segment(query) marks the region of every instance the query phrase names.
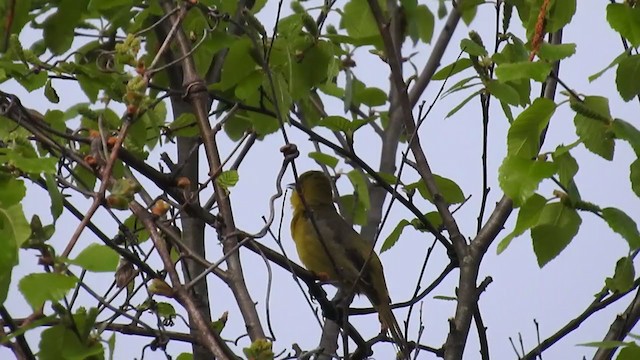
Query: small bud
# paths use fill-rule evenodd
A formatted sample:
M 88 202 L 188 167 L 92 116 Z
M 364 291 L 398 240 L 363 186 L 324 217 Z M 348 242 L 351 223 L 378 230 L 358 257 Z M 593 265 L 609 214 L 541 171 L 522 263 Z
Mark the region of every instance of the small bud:
M 128 198 L 124 196 L 120 195 L 109 195 L 106 199 L 107 205 L 111 208 L 115 209 L 124 210 L 128 209 L 129 203 L 130 202 Z
M 84 161 L 91 167 L 96 167 L 98 164 L 98 162 L 96 158 L 92 155 L 87 155 L 84 157 Z
M 111 136 L 107 138 L 107 147 L 108 149 L 112 149 L 115 145 L 117 141 L 117 138 L 113 136 Z
M 138 107 L 137 106 L 133 104 L 129 104 L 128 106 L 127 104 L 127 115 L 130 116 L 134 116 L 136 115 L 138 111 Z
M 156 201 L 151 210 L 152 213 L 157 216 L 161 216 L 165 215 L 170 208 L 170 205 L 166 202 L 164 200 L 160 199 L 160 200 Z

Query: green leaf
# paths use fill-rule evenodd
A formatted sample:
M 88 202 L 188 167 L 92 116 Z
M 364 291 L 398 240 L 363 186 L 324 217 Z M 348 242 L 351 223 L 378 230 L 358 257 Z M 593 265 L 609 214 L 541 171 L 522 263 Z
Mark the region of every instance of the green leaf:
M 23 295 L 34 310 L 39 308 L 47 301 L 57 302 L 63 298 L 69 290 L 73 289 L 77 282 L 77 278 L 57 273 L 34 273 L 26 276 L 20 280 L 18 287 Z
M 171 136 L 176 136 L 191 137 L 199 135 L 199 130 L 194 113 L 186 112 L 179 115 L 169 126 Z
M 43 331 L 40 338 L 38 358 L 42 360 L 77 359 L 99 359 L 103 358 L 104 349 L 99 341 L 80 340 L 77 334 L 72 327 L 66 327 L 62 325 L 55 325 Z
M 394 246 L 398 240 L 403 231 L 405 227 L 412 224 L 408 220 L 402 219 L 396 226 L 394 229 L 385 240 L 380 250 L 380 254 L 381 253 L 388 250 Z
M 366 0 L 351 0 L 344 6 L 339 28 L 346 29 L 348 35 L 356 39 L 368 39 L 370 44 L 381 43 L 381 41 L 377 24 Z
M 630 176 L 631 186 L 634 193 L 639 197 L 640 197 L 640 158 L 634 161 L 630 166 Z
M 239 81 L 235 88 L 235 94 L 238 99 L 245 101 L 247 101 L 253 97 L 260 93 L 261 89 L 260 85 L 261 85 L 265 76 L 262 70 L 256 69 Z M 290 90 L 294 93 L 300 93 L 304 94 L 303 90 Z M 296 82 L 292 82 L 291 85 L 292 86 L 298 83 Z
M 51 102 L 56 104 L 59 103 L 60 99 L 56 91 L 52 86 L 51 84 L 51 80 L 48 80 L 45 85 L 44 93 L 46 98 Z
M 464 194 L 460 187 L 453 181 L 447 178 L 434 174 L 435 182 L 441 195 L 448 204 L 454 204 L 463 202 L 465 198 Z M 406 185 L 405 188 L 408 192 L 414 189 L 417 189 L 423 198 L 433 203 L 433 196 L 428 190 L 424 181 L 420 180 L 414 183 Z
M 324 153 L 318 152 L 311 152 L 307 155 L 313 159 L 320 164 L 328 166 L 335 169 L 339 161 L 338 159 L 333 156 Z
M 618 260 L 615 267 L 615 272 L 613 278 L 609 277 L 605 279 L 605 283 L 608 288 L 612 291 L 616 293 L 625 292 L 632 288 L 635 276 L 635 270 L 633 265 L 633 261 L 628 257 L 623 257 Z
M 24 242 L 29 239 L 31 232 L 31 228 L 25 217 L 20 203 L 16 203 L 8 207 L 0 207 L 0 300 L 0 304 L 3 304 L 7 297 L 13 267 L 18 264 L 18 250 Z
M 621 235 L 628 243 L 631 250 L 634 250 L 640 247 L 640 235 L 635 221 L 624 212 L 616 208 L 610 207 L 602 209 L 602 216 L 612 230 Z
M 126 236 L 121 229 L 118 233 L 118 236 L 121 237 L 127 236 L 130 234 L 136 238 L 130 240 L 137 244 L 141 243 L 147 240 L 150 236 L 148 231 L 145 226 L 141 223 L 135 215 L 131 215 L 124 221 L 124 225 L 127 229 Z
M 569 187 L 579 169 L 578 163 L 572 156 L 569 151 L 559 151 L 563 148 L 559 146 L 557 150 L 553 154 L 553 160 L 556 165 L 558 170 L 559 180 L 562 185 L 566 187 Z
M 227 135 L 231 140 L 236 141 L 240 140 L 242 138 L 246 131 L 250 130 L 251 126 L 251 123 L 248 119 L 247 112 L 243 111 L 239 111 L 227 121 L 226 121 L 223 127 Z
M 631 344 L 621 349 L 617 357 L 616 356 L 616 360 L 635 360 L 640 358 L 640 347 L 635 344 Z
M 74 39 L 74 31 L 81 18 L 82 13 L 86 8 L 88 0 L 61 0 L 56 12 L 51 15 L 44 20 L 43 35 L 45 43 L 54 55 L 60 55 L 67 51 L 71 46 Z
M 638 47 L 640 44 L 640 8 L 633 8 L 625 4 L 609 4 L 607 7 L 607 20 L 610 26 L 631 43 L 633 47 Z
M 560 1 L 555 1 L 549 10 L 549 14 L 547 18 L 546 17 L 545 32 L 552 33 L 557 31 L 569 23 L 576 11 L 576 0 L 562 0 Z
M 614 133 L 616 138 L 624 140 L 628 142 L 631 146 L 635 152 L 636 156 L 640 156 L 640 131 L 633 126 L 629 123 L 623 120 L 619 119 L 614 119 L 612 125 L 612 129 Z
M 540 134 L 547 125 L 551 117 L 555 111 L 556 106 L 554 102 L 545 98 L 538 98 L 514 120 L 508 132 L 507 139 L 508 151 L 508 156 L 515 156 L 523 158 L 530 159 L 538 155 L 539 148 Z
M 49 174 L 44 175 L 48 192 L 50 197 L 51 203 L 51 208 L 50 206 L 52 216 L 55 222 L 59 217 L 62 213 L 63 209 L 63 197 L 58 188 L 57 183 L 54 176 Z
M 537 225 L 531 229 L 531 234 L 533 242 L 533 247 L 540 267 L 544 266 L 562 252 L 571 241 L 577 233 L 581 223 L 581 219 L 576 210 L 563 205 L 562 203 L 553 203 L 546 205 L 542 211 Z
M 387 101 L 387 94 L 382 90 L 378 88 L 371 87 L 369 88 L 359 89 L 355 89 L 353 96 L 353 103 L 360 103 L 366 105 L 370 107 L 380 106 L 384 105 Z
M 34 174 L 46 173 L 51 174 L 55 173 L 55 170 L 58 159 L 51 157 L 38 157 L 34 155 L 22 153 L 17 149 L 0 148 L 0 163 L 10 164 L 27 173 Z
M 556 172 L 556 168 L 555 164 L 543 161 L 538 161 L 512 156 L 507 156 L 500 167 L 499 172 L 499 182 L 501 188 L 507 196 L 513 200 L 516 206 L 518 206 L 526 202 L 529 197 L 533 195 L 542 180 L 551 177 Z
M 230 188 L 236 185 L 239 180 L 239 176 L 237 170 L 226 170 L 221 173 L 216 180 L 220 186 L 221 186 L 226 189 Z
M 438 229 L 442 227 L 442 222 L 443 224 L 442 218 L 438 211 L 432 211 L 425 214 L 426 221 L 427 220 L 434 228 Z M 420 225 L 418 226 L 417 227 L 415 223 L 412 223 L 416 229 L 416 230 L 423 231 L 423 232 L 429 230 L 424 227 L 424 226 L 420 221 Z M 419 219 L 414 219 L 417 220 Z
M 502 82 L 524 79 L 532 79 L 539 82 L 545 81 L 551 70 L 551 64 L 546 62 L 539 61 L 535 62 L 521 61 L 523 62 L 509 63 L 502 64 L 496 67 L 496 75 L 499 81 Z
M 572 43 L 560 44 L 551 44 L 543 42 L 540 47 L 538 54 L 540 58 L 551 62 L 561 60 L 572 56 L 575 52 L 576 48 L 576 44 Z
M 407 14 L 409 25 L 410 28 L 414 23 L 417 29 L 417 33 L 420 39 L 423 43 L 427 44 L 431 42 L 434 30 L 435 19 L 433 14 L 426 5 L 418 5 L 414 12 Z M 414 43 L 416 42 L 414 39 Z
M 193 355 L 190 353 L 182 353 L 177 356 L 176 360 L 193 360 Z
M 468 77 L 461 80 L 460 80 L 444 92 L 442 94 L 441 99 L 442 99 L 450 95 L 459 91 L 463 90 L 476 86 L 480 85 L 482 83 L 478 82 L 477 82 L 469 84 L 467 83 L 472 80 L 477 79 L 477 76 L 471 76 L 473 77 Z
M 81 267 L 86 270 L 94 272 L 111 272 L 116 270 L 119 260 L 119 255 L 114 250 L 107 246 L 94 243 L 87 247 L 74 259 L 69 259 L 68 262 Z
M 460 72 L 472 66 L 472 61 L 468 58 L 462 58 L 444 67 L 439 70 L 432 76 L 432 80 L 443 80 Z
M 368 184 L 365 177 L 362 173 L 356 170 L 353 170 L 349 172 L 348 171 L 347 176 L 351 182 L 354 188 L 354 195 L 357 199 L 362 205 L 365 211 L 368 211 L 370 207 L 370 199 L 368 189 Z
M 507 84 L 499 82 L 495 80 L 489 80 L 486 85 L 486 87 L 489 93 L 501 101 L 513 105 L 518 105 L 520 102 L 520 97 L 517 91 L 511 86 Z
M 628 57 L 628 55 L 626 51 L 616 57 L 608 66 L 596 73 L 589 76 L 588 78 L 589 82 L 592 82 L 600 77 L 606 72 L 610 69 L 617 65 L 624 59 Z
M 349 194 L 340 197 L 341 209 L 345 212 L 341 215 L 349 222 L 359 225 L 365 225 L 367 221 L 367 212 L 362 204 L 353 194 Z
M 623 347 L 630 344 L 620 341 L 598 341 L 594 342 L 590 342 L 578 344 L 579 346 L 592 347 L 596 347 L 604 349 L 611 349 L 621 347 Z M 631 334 L 628 335 L 631 336 Z
M 24 197 L 26 193 L 26 188 L 23 181 L 15 178 L 5 173 L 0 173 L 0 208 L 8 208 L 13 205 L 19 203 Z
M 292 59 L 289 64 L 291 67 L 291 73 L 287 79 L 289 83 L 289 91 L 293 99 L 297 101 L 304 98 L 308 98 L 310 89 L 335 76 L 331 71 L 334 62 L 339 61 L 335 56 L 333 47 L 328 41 L 319 41 L 312 45 L 307 45 L 301 50 L 292 48 L 291 53 Z M 303 55 L 296 56 L 296 51 L 300 52 Z M 293 57 L 300 59 L 295 62 Z M 264 74 L 259 74 L 264 78 Z
M 320 121 L 319 125 L 327 128 L 333 131 L 345 132 L 349 132 L 351 129 L 351 122 L 347 119 L 343 117 L 339 116 L 329 116 L 324 118 Z
M 497 247 L 497 254 L 502 253 L 510 244 L 515 237 L 519 236 L 536 224 L 538 223 L 538 220 L 543 209 L 547 202 L 545 198 L 538 194 L 532 194 L 522 206 L 519 211 L 515 227 L 513 231 L 503 239 L 500 242 Z
M 217 84 L 220 90 L 224 91 L 234 86 L 250 74 L 251 74 L 258 64 L 256 62 L 250 54 L 254 46 L 248 38 L 244 37 L 233 42 L 229 49 L 222 69 L 221 80 L 219 84 Z
M 487 50 L 481 45 L 477 43 L 470 39 L 462 39 L 460 43 L 460 49 L 470 55 L 475 56 L 486 56 L 487 54 Z
M 452 116 L 466 105 L 467 103 L 478 95 L 482 93 L 483 90 L 479 90 L 471 94 L 460 103 L 451 110 L 446 116 L 446 118 L 448 118 Z
M 608 160 L 613 160 L 615 144 L 613 134 L 610 130 L 610 126 L 601 121 L 595 120 L 577 112 L 574 121 L 577 134 L 588 150 Z M 595 111 L 599 114 L 610 117 L 610 112 L 607 98 L 596 96 L 587 96 L 582 104 L 591 110 Z
M 280 124 L 277 118 L 273 117 L 273 116 L 256 112 L 247 112 L 248 117 L 247 115 L 246 119 L 251 123 L 252 127 L 256 134 L 262 138 L 266 135 L 276 132 L 280 128 Z M 239 116 L 244 116 L 244 114 L 239 114 Z
M 464 23 L 469 26 L 474 19 L 477 13 L 478 6 L 477 5 L 485 2 L 485 0 L 467 0 L 462 3 L 462 5 L 460 9 L 461 13 L 461 17 Z
M 616 83 L 617 89 L 623 100 L 627 101 L 631 100 L 640 93 L 640 84 L 634 80 L 640 76 L 640 55 L 631 55 L 621 60 L 617 68 L 616 75 Z

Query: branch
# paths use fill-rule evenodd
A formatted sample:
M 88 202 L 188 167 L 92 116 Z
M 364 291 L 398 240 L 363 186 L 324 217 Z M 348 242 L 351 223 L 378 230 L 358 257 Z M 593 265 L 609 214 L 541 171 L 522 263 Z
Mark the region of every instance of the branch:
M 415 81 L 413 86 L 409 92 L 409 97 L 412 107 L 416 105 L 420 97 L 423 93 L 430 81 L 433 75 L 439 66 L 443 55 L 448 46 L 454 32 L 460 19 L 461 14 L 456 7 L 453 7 L 437 40 L 431 50 L 431 54 L 421 73 Z
M 603 339 L 604 342 L 611 341 L 623 341 L 636 324 L 640 318 L 640 289 L 636 291 L 636 295 L 623 313 L 616 316 L 616 318 L 611 325 L 609 330 Z M 611 359 L 617 348 L 608 348 L 600 347 L 597 351 L 593 358 L 595 360 L 600 360 Z
M 199 76 L 192 57 L 185 57 L 181 63 L 183 72 L 183 84 L 185 88 L 186 98 L 191 104 L 202 137 L 209 169 L 209 176 L 215 178 L 222 170 L 220 157 L 216 140 L 208 118 L 210 103 L 205 83 Z M 247 330 L 252 341 L 266 338 L 260 322 L 255 303 L 248 292 L 244 278 L 242 267 L 238 253 L 233 253 L 226 260 L 230 277 L 229 285 L 235 297 L 242 314 Z M 238 244 L 238 236 L 228 236 L 236 233 L 236 229 L 230 199 L 226 192 L 217 181 L 213 181 L 214 192 L 224 224 L 221 235 L 223 246 L 223 251 L 226 255 Z M 191 52 L 191 43 L 183 31 L 177 31 L 176 36 L 176 51 L 179 58 Z M 165 12 L 169 12 L 174 8 L 171 1 L 164 0 L 159 3 Z M 171 21 L 175 21 L 172 17 Z
M 174 297 L 186 310 L 192 322 L 190 325 L 198 329 L 198 335 L 200 339 L 200 343 L 219 359 L 235 359 L 235 355 L 232 352 L 216 332 L 215 333 L 199 311 L 197 304 L 193 300 L 189 292 L 181 283 L 170 255 L 165 241 L 160 234 L 155 224 L 153 216 L 139 204 L 135 201 L 130 203 L 130 208 L 139 220 L 142 222 L 149 233 L 172 283 L 174 293 Z
M 637 289 L 640 284 L 640 279 L 636 279 L 632 288 L 625 292 L 621 293 L 616 293 L 605 299 L 604 298 L 608 292 L 605 288 L 601 293 L 583 312 L 560 329 L 555 333 L 543 341 L 537 346 L 520 359 L 523 360 L 534 360 L 545 350 L 549 348 L 565 336 L 575 330 L 592 315 L 624 297 L 633 290 Z M 630 306 L 636 304 L 637 296 L 636 297 Z

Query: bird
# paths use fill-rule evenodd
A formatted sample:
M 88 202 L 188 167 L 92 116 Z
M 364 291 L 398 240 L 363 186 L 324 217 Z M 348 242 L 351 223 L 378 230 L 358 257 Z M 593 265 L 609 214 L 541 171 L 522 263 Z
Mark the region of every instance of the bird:
M 384 275 L 382 263 L 372 248 L 373 244 L 361 236 L 337 211 L 333 202 L 331 181 L 323 172 L 311 170 L 300 175 L 291 197 L 293 212 L 291 224 L 291 232 L 300 260 L 307 269 L 347 291 L 353 289 L 356 294 L 364 294 L 369 300 L 378 313 L 383 333 L 389 331 L 403 358 L 407 356 L 406 345 L 401 329 L 390 307 L 391 302 Z

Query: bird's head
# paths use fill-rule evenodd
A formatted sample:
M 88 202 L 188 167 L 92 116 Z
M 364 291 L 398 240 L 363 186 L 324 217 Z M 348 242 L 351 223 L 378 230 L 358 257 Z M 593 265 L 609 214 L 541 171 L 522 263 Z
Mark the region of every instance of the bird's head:
M 304 206 L 300 197 L 304 197 L 304 202 L 309 206 L 325 205 L 332 204 L 332 191 L 330 179 L 321 171 L 308 171 L 299 176 L 297 184 L 291 184 L 295 190 L 292 195 L 291 200 L 293 207 L 303 209 Z

